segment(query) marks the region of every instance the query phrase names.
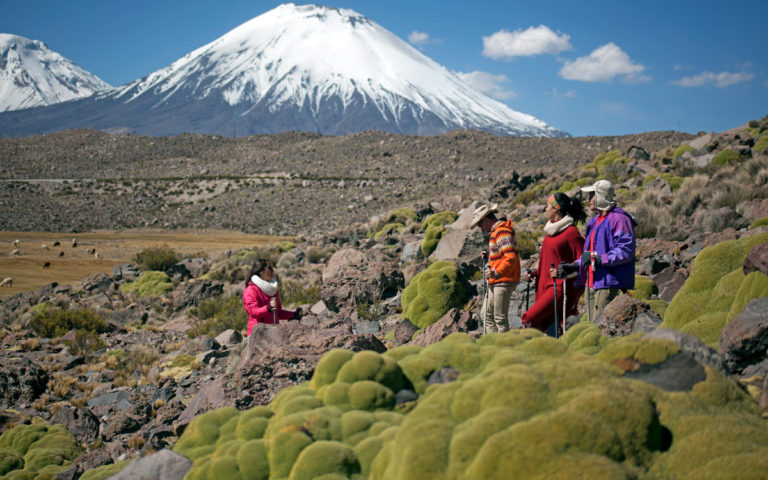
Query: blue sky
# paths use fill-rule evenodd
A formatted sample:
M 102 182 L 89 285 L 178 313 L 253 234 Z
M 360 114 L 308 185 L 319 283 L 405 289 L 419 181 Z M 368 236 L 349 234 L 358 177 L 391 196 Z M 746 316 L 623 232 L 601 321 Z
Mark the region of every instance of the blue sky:
M 485 92 L 514 109 L 535 116 L 574 135 L 617 135 L 663 130 L 722 131 L 768 114 L 768 27 L 768 0 L 716 1 L 511 1 L 482 1 L 462 2 L 398 0 L 335 0 L 324 5 L 353 9 L 372 19 Z M 36 39 L 115 86 L 140 78 L 170 63 L 283 2 L 231 0 L 203 1 L 24 0 L 0 0 L 0 31 Z

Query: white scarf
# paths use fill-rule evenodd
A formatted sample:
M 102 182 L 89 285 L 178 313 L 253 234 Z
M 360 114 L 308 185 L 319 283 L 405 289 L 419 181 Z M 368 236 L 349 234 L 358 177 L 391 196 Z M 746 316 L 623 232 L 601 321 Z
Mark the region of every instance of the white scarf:
M 560 220 L 553 223 L 547 220 L 547 224 L 544 226 L 544 230 L 547 235 L 551 237 L 556 235 L 562 232 L 568 227 L 574 223 L 573 217 L 569 216 L 565 216 Z
M 264 280 L 257 275 L 253 275 L 251 278 L 251 282 L 255 284 L 259 289 L 269 297 L 273 297 L 277 293 L 278 287 L 278 283 L 276 278 L 269 282 Z

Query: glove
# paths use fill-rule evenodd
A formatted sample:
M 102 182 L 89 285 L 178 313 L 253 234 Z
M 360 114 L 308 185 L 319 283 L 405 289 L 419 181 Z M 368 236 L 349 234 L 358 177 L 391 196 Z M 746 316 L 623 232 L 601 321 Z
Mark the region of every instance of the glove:
M 573 262 L 571 263 L 560 263 L 557 269 L 558 278 L 564 278 L 571 273 L 579 271 L 579 262 Z
M 303 312 L 301 307 L 298 307 L 295 311 L 293 316 L 292 319 L 299 320 L 303 317 Z
M 601 255 L 597 254 L 592 258 L 592 252 L 587 251 L 582 253 L 581 260 L 582 265 L 588 265 L 591 259 L 593 266 L 597 267 L 602 265 Z

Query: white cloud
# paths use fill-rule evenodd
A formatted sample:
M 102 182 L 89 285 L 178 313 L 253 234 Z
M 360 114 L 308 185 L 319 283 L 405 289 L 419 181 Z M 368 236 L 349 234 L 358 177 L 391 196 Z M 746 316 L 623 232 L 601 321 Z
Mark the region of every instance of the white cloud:
M 420 48 L 428 44 L 436 44 L 441 43 L 441 40 L 431 38 L 429 34 L 415 30 L 408 35 L 408 42 Z
M 516 93 L 506 88 L 505 84 L 509 83 L 510 79 L 505 75 L 501 74 L 492 74 L 487 72 L 477 71 L 467 73 L 461 72 L 455 72 L 462 80 L 473 88 L 490 97 L 501 100 L 505 100 L 517 97 Z
M 684 77 L 671 83 L 684 87 L 696 87 L 713 84 L 719 88 L 724 88 L 735 84 L 749 81 L 754 78 L 754 74 L 745 72 L 738 73 L 724 72 L 717 73 L 706 71 L 693 76 Z
M 556 33 L 543 24 L 537 27 L 530 27 L 525 30 L 516 30 L 512 32 L 502 30 L 483 38 L 483 55 L 493 59 L 504 59 L 509 60 L 517 56 L 532 56 L 542 54 L 557 54 L 562 51 L 572 49 L 569 35 Z
M 602 82 L 609 81 L 618 76 L 623 76 L 625 81 L 631 83 L 637 83 L 649 81 L 651 77 L 644 75 L 639 75 L 646 69 L 643 65 L 632 62 L 629 56 L 615 44 L 611 42 L 596 49 L 590 55 L 578 58 L 575 60 L 566 62 L 559 73 L 563 78 L 571 80 L 578 80 L 586 82 Z
M 573 98 L 576 96 L 576 92 L 573 90 L 569 90 L 565 92 L 561 92 L 556 89 L 558 88 L 553 88 L 552 91 L 552 96 L 554 97 Z

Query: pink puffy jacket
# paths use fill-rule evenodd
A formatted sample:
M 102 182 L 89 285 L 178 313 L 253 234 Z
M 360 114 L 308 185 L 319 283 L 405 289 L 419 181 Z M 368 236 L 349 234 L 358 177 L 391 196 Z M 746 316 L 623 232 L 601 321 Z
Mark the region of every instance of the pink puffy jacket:
M 249 316 L 247 331 L 247 335 L 250 335 L 253 326 L 258 323 L 272 324 L 279 323 L 279 320 L 285 320 L 293 318 L 295 312 L 282 309 L 279 296 L 279 292 L 274 295 L 277 300 L 276 321 L 274 319 L 273 312 L 268 309 L 270 297 L 268 296 L 251 281 L 243 293 L 243 302 L 245 309 Z

